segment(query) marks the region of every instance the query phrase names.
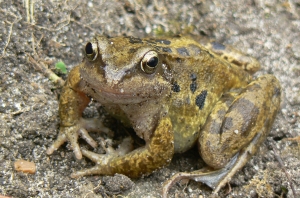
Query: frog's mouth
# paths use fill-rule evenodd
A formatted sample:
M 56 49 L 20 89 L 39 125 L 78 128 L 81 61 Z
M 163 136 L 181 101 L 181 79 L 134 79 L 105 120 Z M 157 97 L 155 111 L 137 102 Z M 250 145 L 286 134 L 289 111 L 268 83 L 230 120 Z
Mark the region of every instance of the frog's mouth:
M 101 98 L 107 101 L 114 103 L 124 104 L 133 103 L 140 103 L 146 100 L 146 98 L 140 97 L 139 94 L 137 94 L 138 91 L 135 92 L 131 90 L 114 86 L 116 88 L 112 88 L 111 86 L 101 86 L 97 88 L 98 94 Z
M 167 88 L 170 85 L 165 82 L 160 82 L 156 79 L 150 80 L 148 79 L 146 80 L 140 77 L 124 79 L 120 82 L 108 82 L 103 75 L 98 76 L 96 75 L 89 75 L 85 72 L 81 72 L 82 81 L 84 82 L 84 86 L 89 90 L 89 95 L 91 96 L 96 100 L 101 103 L 129 104 L 140 103 L 147 100 L 151 100 L 156 99 L 160 97 L 164 97 L 169 92 Z

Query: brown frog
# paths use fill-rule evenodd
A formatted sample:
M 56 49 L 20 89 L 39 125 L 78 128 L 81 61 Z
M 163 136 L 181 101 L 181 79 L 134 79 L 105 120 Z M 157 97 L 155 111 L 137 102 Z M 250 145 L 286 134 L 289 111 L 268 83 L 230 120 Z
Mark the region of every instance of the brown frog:
M 94 167 L 73 173 L 72 177 L 95 174 L 110 175 L 119 173 L 134 177 L 150 174 L 157 169 L 169 164 L 174 153 L 183 153 L 198 143 L 199 153 L 206 163 L 213 171 L 207 172 L 200 170 L 189 173 L 178 173 L 165 183 L 163 189 L 163 197 L 167 197 L 167 192 L 174 182 L 184 178 L 206 183 L 217 193 L 250 158 L 265 139 L 270 130 L 280 105 L 281 88 L 277 79 L 271 75 L 265 75 L 255 79 L 250 75 L 261 67 L 256 60 L 239 53 L 235 53 L 227 47 L 213 42 L 205 47 L 193 40 L 179 36 L 171 38 L 149 38 L 119 37 L 109 38 L 102 36 L 97 36 L 85 46 L 85 58 L 82 63 L 72 69 L 62 90 L 59 109 L 61 121 L 60 131 L 57 139 L 46 152 L 50 155 L 65 142 L 70 142 L 75 154 L 78 159 L 82 158 L 82 154 L 96 163 Z M 89 136 L 88 131 L 110 131 L 100 121 L 84 119 L 80 116 L 92 98 L 101 103 L 109 113 L 117 118 L 127 126 L 131 126 L 139 137 L 145 141 L 145 145 L 133 150 L 131 139 L 126 137 L 117 150 L 100 142 L 107 154 L 98 154 L 79 147 L 78 142 L 79 136 L 87 141 L 91 146 L 96 147 L 97 143 Z

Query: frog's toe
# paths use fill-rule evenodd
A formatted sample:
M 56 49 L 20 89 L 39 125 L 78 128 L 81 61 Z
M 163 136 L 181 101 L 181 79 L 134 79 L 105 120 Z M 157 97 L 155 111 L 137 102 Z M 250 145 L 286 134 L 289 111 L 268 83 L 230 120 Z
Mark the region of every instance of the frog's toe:
M 97 144 L 89 134 L 87 130 L 83 128 L 80 128 L 79 131 L 80 136 L 91 146 L 94 148 L 98 147 L 97 146 Z
M 50 155 L 56 150 L 63 144 L 67 141 L 67 138 L 65 134 L 59 134 L 57 138 L 53 144 L 47 149 L 46 153 L 49 155 Z
M 88 175 L 101 174 L 106 174 L 101 172 L 103 171 L 101 171 L 103 167 L 104 166 L 98 165 L 97 165 L 93 167 L 88 169 L 82 169 L 84 170 L 77 171 L 71 174 L 72 179 L 73 178 L 76 178 Z
M 110 175 L 111 173 L 109 169 L 109 164 L 110 160 L 114 157 L 113 155 L 105 154 L 98 154 L 87 150 L 83 148 L 82 147 L 81 151 L 84 156 L 88 158 L 92 161 L 96 163 L 97 164 L 93 167 L 88 169 L 84 169 L 73 173 L 71 175 L 72 178 L 76 178 L 87 175 L 102 174 L 102 175 L 107 174 L 105 175 Z
M 82 159 L 82 154 L 79 146 L 77 142 L 75 145 L 72 145 L 73 151 L 77 159 Z
M 77 159 L 81 159 L 82 158 L 82 154 L 78 143 L 78 133 L 80 132 L 76 133 L 67 132 L 66 134 L 67 138 L 71 145 L 73 151 Z
M 100 140 L 100 145 L 105 151 L 107 155 L 113 155 L 115 154 L 115 150 L 112 146 L 112 142 L 113 143 L 111 139 L 105 139 L 105 141 L 102 137 Z
M 82 148 L 82 154 L 86 157 L 90 159 L 92 161 L 99 165 L 101 164 L 105 164 L 106 165 L 108 161 L 111 157 L 110 156 L 112 155 L 104 154 L 98 154 L 87 150 Z

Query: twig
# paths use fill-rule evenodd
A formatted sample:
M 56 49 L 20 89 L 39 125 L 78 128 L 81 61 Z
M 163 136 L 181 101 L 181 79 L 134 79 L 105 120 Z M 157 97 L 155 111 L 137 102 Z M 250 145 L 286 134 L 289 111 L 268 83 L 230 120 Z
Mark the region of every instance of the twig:
M 66 23 L 57 28 L 50 28 L 46 27 L 33 24 L 32 24 L 33 26 L 39 28 L 37 29 L 42 29 L 47 30 L 53 32 L 59 31 L 61 29 L 68 25 L 69 25 L 69 24 L 71 20 L 71 14 L 69 14 L 67 19 L 62 21 L 62 22 L 56 24 L 56 25 L 66 22 Z
M 1 54 L 0 59 L 4 57 L 5 55 L 6 49 L 8 46 L 10 42 L 13 28 L 13 25 L 22 19 L 22 17 L 19 17 L 12 13 L 10 13 L 11 15 L 15 17 L 15 19 L 12 23 L 7 21 L 6 22 L 11 25 L 9 29 L 9 33 L 8 36 L 7 41 L 3 49 L 2 56 Z M 1 11 L 6 13 L 6 12 L 1 9 Z
M 89 29 L 90 30 L 94 32 L 97 32 L 97 30 L 93 28 L 88 25 L 82 23 L 73 19 L 72 17 L 70 20 L 70 21 L 82 26 Z
M 35 23 L 34 18 L 34 0 L 23 0 L 23 4 L 25 4 L 25 6 L 27 17 L 27 22 L 33 24 Z
M 56 75 L 52 70 L 48 69 L 46 65 L 42 62 L 38 62 L 32 57 L 28 54 L 29 60 L 34 66 L 37 70 L 39 70 L 47 77 L 52 81 L 55 83 L 56 83 L 61 87 L 65 84 L 64 80 Z
M 63 10 L 70 13 L 67 15 L 67 19 L 64 20 L 55 24 L 54 26 L 54 28 L 45 27 L 46 26 L 41 26 L 33 24 L 30 25 L 33 25 L 35 27 L 39 28 L 37 29 L 42 29 L 47 30 L 53 32 L 59 31 L 60 30 L 66 26 L 68 26 L 72 20 L 72 22 L 76 22 L 75 20 L 71 18 L 71 11 L 75 10 L 80 4 L 77 5 L 73 8 L 70 10 Z M 91 28 L 87 26 L 89 28 L 92 30 Z M 56 26 L 60 26 L 59 25 L 61 26 L 59 27 Z M 61 25 L 59 24 L 63 24 Z M 57 27 L 56 29 L 55 27 Z
M 300 142 L 300 136 L 295 136 L 297 137 L 289 138 L 285 138 L 284 141 L 293 141 Z

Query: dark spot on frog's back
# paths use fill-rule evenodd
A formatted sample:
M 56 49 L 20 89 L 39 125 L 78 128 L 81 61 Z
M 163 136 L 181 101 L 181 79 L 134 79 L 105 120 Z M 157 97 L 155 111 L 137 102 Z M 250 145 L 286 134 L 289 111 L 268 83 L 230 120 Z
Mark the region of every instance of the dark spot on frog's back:
M 274 96 L 276 97 L 281 96 L 281 89 L 277 87 L 275 87 L 274 92 Z
M 162 50 L 163 52 L 172 53 L 172 52 L 171 48 L 165 47 L 163 47 Z
M 179 63 L 183 62 L 182 61 L 182 59 L 180 58 L 176 58 L 176 62 Z
M 154 46 L 155 50 L 163 52 L 172 53 L 172 49 L 168 47 L 155 46 L 155 48 Z
M 212 42 L 211 45 L 212 43 L 212 48 L 216 50 L 225 50 L 226 47 L 224 45 L 217 42 Z
M 129 53 L 133 53 L 137 51 L 137 49 L 135 48 L 130 48 L 129 51 Z
M 223 126 L 221 132 L 222 133 L 224 131 L 230 130 L 233 126 L 233 118 L 229 117 L 225 117 L 224 121 L 223 122 Z
M 190 75 L 190 79 L 193 81 L 195 81 L 197 78 L 197 74 L 193 73 Z
M 185 56 L 189 56 L 190 55 L 187 49 L 188 48 L 182 47 L 178 48 L 177 47 L 177 51 L 180 55 Z
M 189 47 L 194 54 L 192 54 L 196 56 L 199 55 L 201 52 L 201 47 L 200 49 L 197 45 L 191 44 L 189 44 Z
M 172 91 L 175 92 L 180 92 L 180 87 L 177 83 L 176 81 L 172 86 Z
M 200 110 L 202 110 L 205 104 L 205 100 L 207 96 L 207 90 L 203 90 L 196 98 L 196 101 L 195 102 L 197 106 L 198 106 Z
M 237 112 L 242 116 L 243 120 L 242 127 L 241 125 L 240 133 L 246 136 L 248 135 L 248 133 L 252 130 L 250 130 L 255 124 L 260 111 L 258 107 L 251 101 L 247 99 L 241 98 L 234 102 L 228 111 L 232 111 Z
M 192 81 L 192 83 L 190 85 L 190 89 L 192 92 L 193 93 L 196 91 L 197 87 L 197 82 L 196 81 Z
M 198 76 L 194 73 L 193 72 L 190 76 L 190 78 L 192 81 L 192 83 L 190 85 L 190 89 L 192 92 L 193 94 L 195 92 L 198 86 L 197 85 L 197 81 L 196 83 L 197 77 Z
M 171 43 L 171 41 L 163 39 L 156 39 L 155 41 L 159 43 L 165 44 L 166 45 L 170 45 Z
M 133 37 L 128 37 L 130 43 L 134 44 L 135 43 L 142 43 L 142 39 Z

